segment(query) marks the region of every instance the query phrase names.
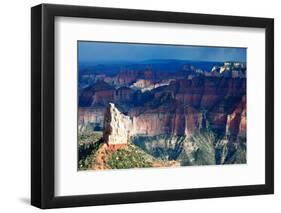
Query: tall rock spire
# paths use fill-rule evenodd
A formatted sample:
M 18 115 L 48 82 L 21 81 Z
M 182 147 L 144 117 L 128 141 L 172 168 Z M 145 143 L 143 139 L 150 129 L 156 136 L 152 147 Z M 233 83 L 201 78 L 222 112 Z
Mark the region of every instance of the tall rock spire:
M 109 103 L 105 113 L 104 121 L 103 140 L 109 145 L 127 144 L 129 142 L 131 135 L 132 125 L 132 121 L 129 116 L 127 116 L 123 114 L 117 109 L 113 103 Z

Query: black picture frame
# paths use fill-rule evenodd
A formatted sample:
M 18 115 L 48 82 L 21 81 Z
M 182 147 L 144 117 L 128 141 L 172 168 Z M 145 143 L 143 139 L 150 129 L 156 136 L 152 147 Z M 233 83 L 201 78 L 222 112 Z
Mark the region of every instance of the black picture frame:
M 31 8 L 31 113 L 31 204 L 43 209 L 50 208 L 69 207 L 112 204 L 147 202 L 177 200 L 187 199 L 210 198 L 267 194 L 274 194 L 274 20 L 269 18 L 230 16 L 186 13 L 155 11 L 94 7 L 42 4 Z M 186 189 L 121 193 L 65 196 L 57 197 L 54 195 L 55 183 L 54 159 L 55 139 L 54 135 L 55 131 L 55 112 L 54 57 L 54 21 L 57 16 L 70 17 L 93 18 L 137 21 L 192 24 L 245 27 L 265 29 L 266 38 L 265 59 L 266 62 L 265 67 L 266 102 L 265 111 L 266 116 L 265 141 L 265 184 L 259 185 L 231 186 L 208 188 Z

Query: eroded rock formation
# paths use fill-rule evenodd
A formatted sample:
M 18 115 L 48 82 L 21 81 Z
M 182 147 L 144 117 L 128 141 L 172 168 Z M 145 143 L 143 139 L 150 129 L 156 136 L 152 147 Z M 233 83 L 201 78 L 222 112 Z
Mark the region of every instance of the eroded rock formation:
M 237 136 L 235 135 L 244 136 L 245 138 L 246 134 L 246 96 L 243 96 L 242 99 L 238 105 L 237 103 L 237 105 L 232 113 L 227 116 L 226 131 L 226 135 L 228 135 L 233 136 L 231 135 Z
M 104 142 L 110 145 L 123 144 L 127 144 L 129 141 L 131 136 L 132 122 L 132 121 L 129 116 L 127 116 L 123 114 L 117 109 L 113 103 L 109 103 L 109 104 L 106 110 L 104 118 L 104 123 L 103 138 Z

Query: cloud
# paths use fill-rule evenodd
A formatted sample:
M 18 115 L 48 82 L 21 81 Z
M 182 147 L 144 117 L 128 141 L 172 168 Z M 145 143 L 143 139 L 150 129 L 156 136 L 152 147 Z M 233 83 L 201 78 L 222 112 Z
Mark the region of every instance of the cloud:
M 246 61 L 246 48 L 224 47 L 212 47 L 180 45 L 145 44 L 128 43 L 100 42 L 93 42 L 79 41 L 78 46 L 79 61 L 97 61 L 95 62 L 104 61 L 139 61 L 155 59 L 173 59 L 186 60 L 209 61 Z

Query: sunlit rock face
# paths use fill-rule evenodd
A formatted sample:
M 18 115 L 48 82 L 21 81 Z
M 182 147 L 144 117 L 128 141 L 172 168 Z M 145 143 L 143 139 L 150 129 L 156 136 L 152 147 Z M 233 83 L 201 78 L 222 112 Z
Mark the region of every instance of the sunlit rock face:
M 243 96 L 239 104 L 237 104 L 237 105 L 232 113 L 228 115 L 227 119 L 226 128 L 226 135 L 245 136 L 246 136 L 246 96 Z
M 113 103 L 109 103 L 105 113 L 104 120 L 103 140 L 109 145 L 123 144 L 127 144 L 129 142 L 132 132 L 131 134 L 132 125 L 132 121 L 129 116 L 127 116 L 123 114 L 117 109 Z
M 136 88 L 141 90 L 143 92 L 148 91 L 154 89 L 155 86 L 154 85 L 152 81 L 150 80 L 141 79 L 137 80 L 134 84 L 133 82 L 132 88 Z
M 199 132 L 202 127 L 202 120 L 203 118 L 202 113 L 191 107 L 186 107 L 174 105 L 170 106 L 154 109 L 156 110 L 150 110 L 148 109 L 140 112 L 136 110 L 130 111 L 129 115 L 132 117 L 133 123 L 133 133 L 140 135 L 150 135 L 150 136 L 166 134 L 184 136 L 182 135 L 189 136 L 194 133 Z

